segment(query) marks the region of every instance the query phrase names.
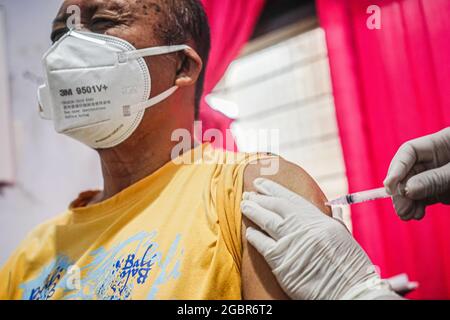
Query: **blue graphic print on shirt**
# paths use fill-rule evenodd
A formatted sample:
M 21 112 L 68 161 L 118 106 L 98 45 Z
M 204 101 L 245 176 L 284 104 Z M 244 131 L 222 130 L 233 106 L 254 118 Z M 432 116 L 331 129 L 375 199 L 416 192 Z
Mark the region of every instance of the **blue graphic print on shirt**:
M 179 272 L 180 262 L 183 255 L 183 250 L 179 248 L 181 236 L 177 235 L 170 247 L 164 259 L 158 245 L 155 241 L 158 232 L 141 232 L 122 242 L 108 250 L 102 247 L 90 253 L 91 260 L 88 264 L 80 268 L 81 273 L 80 286 L 79 290 L 74 290 L 68 285 L 71 275 L 67 272 L 74 263 L 64 255 L 59 256 L 46 266 L 42 270 L 37 277 L 20 285 L 24 290 L 22 299 L 43 300 L 51 299 L 59 287 L 64 292 L 63 299 L 84 299 L 121 300 L 131 299 L 135 288 L 146 284 L 152 272 L 158 273 L 153 284 L 149 288 L 148 299 L 155 299 L 160 286 L 172 279 L 179 279 Z

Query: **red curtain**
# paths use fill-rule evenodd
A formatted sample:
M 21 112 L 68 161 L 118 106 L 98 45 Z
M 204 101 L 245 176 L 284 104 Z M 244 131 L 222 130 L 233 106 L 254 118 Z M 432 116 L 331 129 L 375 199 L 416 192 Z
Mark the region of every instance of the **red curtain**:
M 350 192 L 381 186 L 391 160 L 400 145 L 410 139 L 432 133 L 450 125 L 450 21 L 448 17 L 450 10 L 450 0 L 393 0 L 389 1 L 363 0 L 338 1 L 334 0 L 317 0 L 320 22 L 326 32 L 330 61 L 337 116 L 349 183 Z M 351 209 L 355 236 L 381 270 L 382 275 L 386 277 L 405 272 L 413 279 L 420 282 L 420 288 L 408 297 L 413 298 L 450 298 L 450 208 L 438 205 L 429 209 L 426 218 L 419 222 L 402 222 L 396 216 L 389 199 L 355 206 Z M 366 10 L 370 5 L 378 5 L 381 9 L 381 29 L 370 30 L 366 23 L 370 15 Z
M 204 93 L 200 109 L 200 118 L 202 121 L 203 131 L 210 129 L 217 129 L 221 130 L 225 138 L 225 133 L 231 124 L 232 120 L 220 113 L 210 108 L 206 103 L 204 97 L 211 92 L 223 76 L 229 65 L 238 55 L 240 51 L 250 38 L 264 6 L 266 0 L 202 0 L 209 19 L 211 31 L 212 47 L 208 66 L 206 71 L 206 75 Z

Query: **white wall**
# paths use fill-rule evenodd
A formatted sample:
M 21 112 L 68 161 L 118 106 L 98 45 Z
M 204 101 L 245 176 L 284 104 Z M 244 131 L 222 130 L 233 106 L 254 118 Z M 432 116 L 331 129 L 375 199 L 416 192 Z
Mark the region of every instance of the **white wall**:
M 8 184 L 13 182 L 14 178 L 14 174 L 12 138 L 10 106 L 8 72 L 6 56 L 6 17 L 3 8 L 0 6 L 0 189 L 2 184 Z
M 6 9 L 7 31 L 7 57 L 9 72 L 14 139 L 15 145 L 16 185 L 6 190 L 0 197 L 0 264 L 3 264 L 14 249 L 31 229 L 38 224 L 63 212 L 80 191 L 87 189 L 98 188 L 101 184 L 100 166 L 96 154 L 92 151 L 78 143 L 55 133 L 51 123 L 40 119 L 37 113 L 36 91 L 43 78 L 40 61 L 42 55 L 50 45 L 50 36 L 51 24 L 62 0 L 0 0 L 0 5 Z

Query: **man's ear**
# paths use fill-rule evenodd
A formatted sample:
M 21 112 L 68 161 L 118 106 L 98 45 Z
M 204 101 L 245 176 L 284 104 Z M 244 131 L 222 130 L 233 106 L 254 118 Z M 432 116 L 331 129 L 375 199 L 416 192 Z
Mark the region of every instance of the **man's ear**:
M 176 86 L 181 87 L 191 86 L 191 85 L 195 84 L 199 77 L 203 67 L 203 63 L 201 58 L 193 48 L 189 48 L 184 50 L 184 56 L 180 67 L 177 73 L 175 84 Z

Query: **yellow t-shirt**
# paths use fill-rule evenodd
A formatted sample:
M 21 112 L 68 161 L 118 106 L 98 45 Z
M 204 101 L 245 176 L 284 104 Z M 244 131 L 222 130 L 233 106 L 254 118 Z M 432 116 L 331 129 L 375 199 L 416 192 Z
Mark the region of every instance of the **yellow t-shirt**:
M 36 228 L 22 243 L 0 272 L 0 299 L 241 299 L 241 277 L 240 272 L 242 251 L 240 202 L 243 189 L 243 172 L 247 164 L 261 157 L 257 155 L 239 154 L 213 150 L 206 144 L 181 156 L 177 160 L 203 159 L 203 163 L 182 164 L 172 161 L 148 177 L 102 203 L 82 207 L 97 193 L 93 192 L 83 193 L 63 215 Z

